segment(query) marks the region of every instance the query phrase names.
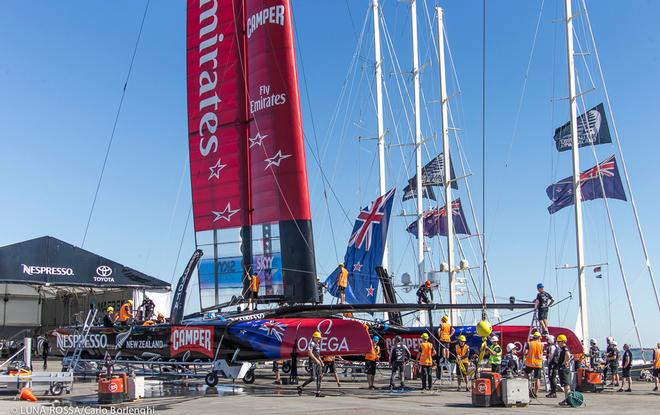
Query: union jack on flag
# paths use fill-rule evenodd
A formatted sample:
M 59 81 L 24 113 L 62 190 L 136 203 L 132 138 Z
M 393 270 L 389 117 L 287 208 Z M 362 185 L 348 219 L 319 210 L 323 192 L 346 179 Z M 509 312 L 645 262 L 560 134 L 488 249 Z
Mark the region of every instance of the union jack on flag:
M 627 200 L 616 163 L 615 156 L 613 155 L 596 165 L 580 173 L 580 180 L 581 200 L 586 201 L 601 198 L 610 198 L 622 200 Z M 548 207 L 549 214 L 552 214 L 567 206 L 573 205 L 575 196 L 573 189 L 573 176 L 564 179 L 550 186 L 546 189 L 546 193 L 553 203 Z
M 379 197 L 368 206 L 360 211 L 357 220 L 358 227 L 352 234 L 349 240 L 349 247 L 354 246 L 360 250 L 365 243 L 365 250 L 369 251 L 371 246 L 373 230 L 376 225 L 380 225 L 382 220 L 386 216 L 385 208 L 389 199 L 393 196 L 395 189 L 393 189 L 384 195 Z
M 259 330 L 265 331 L 267 336 L 271 336 L 275 338 L 280 342 L 282 342 L 285 331 L 287 324 L 280 323 L 276 321 L 270 320 L 271 321 L 266 321 L 260 326 Z

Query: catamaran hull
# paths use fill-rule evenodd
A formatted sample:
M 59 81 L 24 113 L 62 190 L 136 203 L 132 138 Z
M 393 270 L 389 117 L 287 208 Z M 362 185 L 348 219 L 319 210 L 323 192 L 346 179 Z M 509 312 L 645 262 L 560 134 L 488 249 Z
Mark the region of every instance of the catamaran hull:
M 114 357 L 131 358 L 143 360 L 183 361 L 229 359 L 234 358 L 238 361 L 254 361 L 290 359 L 293 353 L 306 354 L 310 339 L 314 331 L 322 332 L 321 355 L 363 355 L 371 349 L 371 339 L 363 324 L 352 320 L 309 318 L 283 318 L 233 322 L 213 320 L 173 326 L 166 324 L 151 326 L 120 326 L 112 328 L 92 327 L 84 342 L 81 357 L 85 359 L 103 359 L 107 353 Z M 51 342 L 59 353 L 65 356 L 73 351 L 81 339 L 77 328 L 60 328 L 50 332 Z

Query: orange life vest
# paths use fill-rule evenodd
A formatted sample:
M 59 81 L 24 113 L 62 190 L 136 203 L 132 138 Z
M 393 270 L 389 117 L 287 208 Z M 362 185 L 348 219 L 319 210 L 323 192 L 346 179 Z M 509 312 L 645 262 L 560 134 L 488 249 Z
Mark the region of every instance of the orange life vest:
M 119 315 L 119 319 L 122 323 L 123 322 L 127 321 L 131 316 L 132 318 L 132 313 L 130 310 L 131 306 L 127 302 L 120 307 Z
M 461 347 L 458 343 L 456 346 L 456 356 L 458 360 L 466 361 L 468 358 L 469 351 L 469 347 L 466 343 L 462 346 Z
M 451 340 L 451 331 L 452 327 L 450 323 L 441 323 L 440 330 L 439 341 L 444 342 L 450 342 Z
M 542 368 L 543 364 L 542 355 L 542 345 L 540 341 L 536 340 L 528 342 L 528 347 L 526 352 L 525 361 L 525 366 L 532 368 Z
M 420 344 L 419 365 L 424 366 L 432 366 L 433 364 L 432 356 L 435 354 L 435 351 L 432 344 L 427 341 L 425 341 Z
M 252 275 L 252 276 L 250 279 L 250 290 L 253 292 L 258 292 L 259 290 L 260 280 L 258 276 L 259 275 Z
M 152 320 L 148 320 L 143 323 L 143 326 L 152 326 L 156 324 L 156 322 Z
M 655 359 L 654 366 L 655 369 L 660 369 L 660 348 L 656 348 L 658 349 L 655 349 L 654 354 Z
M 348 279 L 348 272 L 346 268 L 342 267 L 339 274 L 338 281 L 337 283 L 339 287 L 345 288 L 347 287 Z
M 326 362 L 330 363 L 335 361 L 336 358 L 333 354 L 333 356 L 325 356 L 321 359 L 325 362 Z
M 372 346 L 371 351 L 366 354 L 365 356 L 365 360 L 370 361 L 375 361 L 379 358 L 380 352 L 380 347 L 377 345 L 373 345 L 372 343 Z

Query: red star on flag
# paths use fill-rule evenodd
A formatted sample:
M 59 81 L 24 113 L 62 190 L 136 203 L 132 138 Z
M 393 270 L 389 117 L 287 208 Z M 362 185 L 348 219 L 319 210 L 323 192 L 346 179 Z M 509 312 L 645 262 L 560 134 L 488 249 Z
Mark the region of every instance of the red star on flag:
M 358 262 L 353 265 L 353 271 L 356 271 L 361 272 L 362 266 L 363 266 L 362 264 Z
M 373 285 L 366 289 L 367 291 L 367 296 L 374 296 L 374 293 L 375 289 L 373 287 Z

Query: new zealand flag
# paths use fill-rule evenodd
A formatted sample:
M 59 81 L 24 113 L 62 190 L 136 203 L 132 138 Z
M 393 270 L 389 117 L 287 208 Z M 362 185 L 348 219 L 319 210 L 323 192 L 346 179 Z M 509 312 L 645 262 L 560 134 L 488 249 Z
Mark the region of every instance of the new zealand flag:
M 438 235 L 447 236 L 446 210 L 444 206 L 442 208 L 425 211 L 423 220 L 424 226 L 424 236 L 431 237 Z M 454 232 L 457 234 L 465 234 L 470 235 L 470 233 L 460 200 L 460 197 L 452 202 L 452 213 Z M 415 221 L 407 227 L 407 231 L 417 236 L 417 221 Z
M 375 303 L 379 284 L 379 278 L 375 270 L 376 266 L 381 266 L 382 262 L 395 189 L 392 189 L 384 195 L 371 202 L 369 206 L 361 210 L 355 223 L 344 259 L 344 266 L 349 271 L 348 284 L 345 294 L 347 303 L 354 304 Z M 337 282 L 339 269 L 336 269 L 327 279 L 328 292 L 335 297 L 339 297 Z
M 589 169 L 584 171 L 580 175 L 581 197 L 582 201 L 592 200 L 605 197 L 622 200 L 627 200 L 620 176 L 616 164 L 615 156 L 611 155 L 608 159 Z M 552 214 L 566 207 L 574 204 L 573 176 L 570 176 L 550 186 L 546 189 L 546 193 L 553 203 L 548 207 L 549 214 Z

